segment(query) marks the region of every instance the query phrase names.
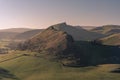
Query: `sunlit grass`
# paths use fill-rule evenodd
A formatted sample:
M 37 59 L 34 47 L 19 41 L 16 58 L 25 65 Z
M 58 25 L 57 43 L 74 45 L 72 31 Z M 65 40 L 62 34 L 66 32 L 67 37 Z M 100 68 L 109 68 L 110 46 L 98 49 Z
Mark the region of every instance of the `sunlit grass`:
M 8 70 L 12 72 L 13 73 L 22 80 L 114 80 L 112 79 L 117 80 L 119 80 L 120 78 L 119 79 L 120 74 L 110 73 L 110 71 L 115 69 L 119 67 L 120 67 L 120 65 L 116 64 L 109 64 L 96 66 L 82 67 L 77 68 L 73 67 L 67 67 L 63 66 L 59 63 L 54 61 L 50 61 L 46 59 L 38 57 L 30 56 L 22 56 L 22 57 L 1 63 L 0 62 L 0 67 L 3 67 Z M 13 56 L 14 57 L 15 55 L 10 54 L 6 54 L 7 59 L 8 58 Z M 17 52 L 16 56 L 20 51 L 17 51 L 16 54 Z M 1 55 L 0 57 L 1 59 Z

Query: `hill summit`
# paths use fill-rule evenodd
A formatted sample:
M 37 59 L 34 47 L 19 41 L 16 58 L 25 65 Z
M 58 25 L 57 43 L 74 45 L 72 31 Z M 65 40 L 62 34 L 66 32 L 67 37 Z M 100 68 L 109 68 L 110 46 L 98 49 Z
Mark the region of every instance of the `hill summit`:
M 89 30 L 86 30 L 79 26 L 76 26 L 68 25 L 64 22 L 62 23 L 61 23 L 53 25 L 52 26 L 54 29 L 63 31 L 72 36 L 75 41 L 81 41 L 79 40 L 86 41 L 90 40 L 90 41 L 95 39 L 103 37 L 104 35 L 98 33 L 87 31 Z

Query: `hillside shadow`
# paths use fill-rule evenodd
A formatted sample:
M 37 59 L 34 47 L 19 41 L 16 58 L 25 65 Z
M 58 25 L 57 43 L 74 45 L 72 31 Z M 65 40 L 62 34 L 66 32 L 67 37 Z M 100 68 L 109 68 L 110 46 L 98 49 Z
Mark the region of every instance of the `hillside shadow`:
M 10 79 L 15 80 L 21 80 L 14 75 L 15 74 L 9 73 L 11 72 L 5 69 L 1 68 L 0 69 L 0 80 L 2 80 L 4 78 L 8 79 L 6 78 Z
M 120 73 L 120 68 L 116 68 L 118 69 L 115 69 L 109 72 L 114 73 Z
M 95 66 L 101 64 L 120 64 L 120 50 L 119 46 L 113 46 L 103 45 L 98 43 L 85 41 L 77 41 L 76 43 L 75 41 L 76 49 L 76 57 L 80 56 L 78 57 L 80 57 L 79 66 Z

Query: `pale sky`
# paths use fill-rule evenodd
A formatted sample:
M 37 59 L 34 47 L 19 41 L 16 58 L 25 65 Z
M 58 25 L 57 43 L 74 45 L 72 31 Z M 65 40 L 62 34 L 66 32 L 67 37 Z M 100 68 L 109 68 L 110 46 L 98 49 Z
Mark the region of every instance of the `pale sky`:
M 16 28 L 20 27 L 25 28 L 25 27 L 32 28 L 45 28 L 49 26 L 57 23 L 66 22 L 69 24 L 73 25 L 88 26 L 99 26 L 103 25 L 110 24 L 120 25 L 120 0 L 0 0 L 0 29 L 11 28 Z

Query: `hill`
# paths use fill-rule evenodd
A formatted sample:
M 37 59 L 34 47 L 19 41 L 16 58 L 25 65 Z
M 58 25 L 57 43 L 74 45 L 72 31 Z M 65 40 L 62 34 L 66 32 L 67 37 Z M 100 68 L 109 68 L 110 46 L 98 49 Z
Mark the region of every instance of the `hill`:
M 114 34 L 103 38 L 98 40 L 100 42 L 105 45 L 109 45 L 118 46 L 119 45 L 120 47 L 120 33 L 116 34 Z
M 69 60 L 67 58 L 69 57 L 70 58 L 69 63 L 65 63 L 65 64 L 69 64 L 73 62 L 71 61 L 75 62 L 73 61 L 77 59 L 73 59 L 75 56 L 76 55 L 72 53 L 73 48 L 74 44 L 73 45 L 74 41 L 73 38 L 65 32 L 60 30 L 58 30 L 52 26 L 43 31 L 39 34 L 38 34 L 30 39 L 21 44 L 19 44 L 18 48 L 21 50 L 28 50 L 43 53 L 41 54 L 47 55 L 44 57 L 48 57 L 48 56 L 52 57 L 51 59 L 61 60 L 65 59 Z
M 58 30 L 61 30 L 66 32 L 73 37 L 75 41 L 83 40 L 87 41 L 88 40 L 92 40 L 103 37 L 104 35 L 97 33 L 88 31 L 79 26 L 74 26 L 68 25 L 65 23 L 61 23 L 59 24 L 53 25 L 54 28 Z
M 98 27 L 91 30 L 93 32 L 101 33 L 102 34 L 109 35 L 113 34 L 120 33 L 120 26 L 118 25 L 103 25 L 105 26 Z
M 9 28 L 11 29 L 6 29 L 0 30 L 0 39 L 12 39 L 17 35 L 24 32 L 31 30 L 32 29 L 22 28 Z
M 46 55 L 43 57 L 50 57 L 51 59 L 55 59 L 59 61 L 64 65 L 71 66 L 81 66 L 96 65 L 104 63 L 120 63 L 120 54 L 119 56 L 120 49 L 118 47 L 114 46 L 107 46 L 99 44 L 97 44 L 93 41 L 94 42 L 88 41 L 74 41 L 72 37 L 73 36 L 68 35 L 68 33 L 63 31 L 64 30 L 60 30 L 58 24 L 57 26 L 53 25 L 54 26 L 51 26 L 39 34 L 38 34 L 30 39 L 26 41 L 23 43 L 19 44 L 18 48 L 21 50 L 26 50 L 38 52 L 41 54 Z M 66 24 L 60 24 L 59 23 L 60 27 L 66 26 Z M 37 56 L 39 55 L 38 53 Z
M 5 39 L 11 39 L 15 37 L 13 36 L 15 36 L 20 33 L 12 32 L 0 32 L 0 40 Z
M 33 30 L 30 30 L 19 34 L 14 37 L 14 39 L 21 40 L 25 40 L 30 38 L 43 31 L 43 29 L 37 29 Z
M 64 48 L 67 48 L 67 46 L 72 44 L 73 40 L 71 36 L 70 36 L 64 32 L 59 30 L 54 29 L 56 28 L 50 27 L 48 28 L 42 32 L 33 37 L 24 43 L 27 43 L 24 49 L 26 48 L 27 49 L 32 49 L 30 50 L 34 51 L 49 50 L 50 48 L 54 50 L 54 48 L 63 48 L 64 51 Z
M 33 29 L 25 28 L 11 28 L 9 29 L 1 29 L 0 32 L 9 32 L 22 33 Z

